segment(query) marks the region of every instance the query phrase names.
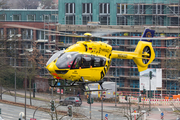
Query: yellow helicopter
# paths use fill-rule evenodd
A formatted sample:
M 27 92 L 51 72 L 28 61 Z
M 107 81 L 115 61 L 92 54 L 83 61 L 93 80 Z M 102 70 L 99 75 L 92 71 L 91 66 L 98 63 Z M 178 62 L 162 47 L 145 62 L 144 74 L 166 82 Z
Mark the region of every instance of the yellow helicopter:
M 88 83 L 93 83 L 97 82 L 101 85 L 103 82 L 101 81 L 106 74 L 109 69 L 111 62 L 112 58 L 119 59 L 132 59 L 136 63 L 139 72 L 143 71 L 147 69 L 149 64 L 154 60 L 155 56 L 155 54 L 152 45 L 152 38 L 154 34 L 155 30 L 146 29 L 145 30 L 141 39 L 138 43 L 136 48 L 134 52 L 119 51 L 113 50 L 112 51 L 112 46 L 108 45 L 107 43 L 91 41 L 92 40 L 86 41 L 80 41 L 73 45 L 69 47 L 65 50 L 59 51 L 52 56 L 48 61 L 46 65 L 46 67 L 49 72 L 54 78 L 57 82 L 60 79 L 73 81 L 73 83 L 65 86 L 71 86 L 75 85 L 75 83 L 84 85 Z M 84 36 L 85 36 L 89 39 L 92 35 L 89 33 L 85 33 Z M 54 83 L 54 87 L 56 86 Z
M 103 81 L 102 80 L 103 78 L 106 74 L 109 69 L 111 62 L 112 58 L 119 59 L 132 59 L 136 63 L 139 72 L 143 71 L 147 69 L 149 64 L 154 60 L 155 56 L 155 54 L 152 45 L 152 40 L 155 39 L 173 39 L 171 38 L 153 38 L 154 34 L 155 31 L 150 29 L 145 29 L 141 38 L 129 37 L 101 37 L 99 38 L 108 39 L 141 39 L 138 43 L 134 52 L 120 51 L 112 50 L 112 46 L 111 46 L 107 44 L 108 43 L 91 41 L 90 38 L 93 37 L 91 33 L 85 33 L 84 36 L 79 36 L 81 37 L 85 37 L 88 39 L 85 41 L 80 41 L 64 50 L 59 51 L 54 54 L 48 61 L 46 64 L 46 67 L 49 72 L 53 77 L 55 79 L 49 79 L 49 85 L 52 87 L 62 87 L 81 86 L 81 87 L 84 91 L 88 91 L 84 87 L 90 83 L 99 83 L 102 89 L 100 90 L 89 90 L 92 91 L 103 91 L 107 89 L 103 89 L 102 85 Z M 53 35 L 68 36 L 75 37 L 76 35 L 57 31 L 53 31 L 45 30 L 46 31 L 56 33 Z M 9 25 L 9 24 L 5 26 L 23 28 L 28 29 L 43 30 L 37 28 L 24 26 L 20 25 Z M 63 85 L 58 85 L 57 83 L 61 80 L 65 80 L 65 84 Z M 66 80 L 67 81 L 71 82 L 68 84 L 66 84 Z

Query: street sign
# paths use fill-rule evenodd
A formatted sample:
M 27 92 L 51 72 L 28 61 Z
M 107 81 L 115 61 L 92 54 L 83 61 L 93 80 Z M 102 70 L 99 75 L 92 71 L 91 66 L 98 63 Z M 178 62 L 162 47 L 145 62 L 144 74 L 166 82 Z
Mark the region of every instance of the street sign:
M 61 89 L 61 94 L 63 94 L 63 89 Z
M 60 93 L 60 89 L 58 87 L 57 89 L 57 93 L 59 94 Z
M 57 86 L 60 86 L 62 84 L 59 82 L 58 81 Z
M 108 114 L 105 114 L 105 120 L 108 120 Z
M 164 113 L 162 111 L 161 116 L 164 116 Z
M 164 115 L 163 111 L 161 114 L 161 119 L 163 119 Z

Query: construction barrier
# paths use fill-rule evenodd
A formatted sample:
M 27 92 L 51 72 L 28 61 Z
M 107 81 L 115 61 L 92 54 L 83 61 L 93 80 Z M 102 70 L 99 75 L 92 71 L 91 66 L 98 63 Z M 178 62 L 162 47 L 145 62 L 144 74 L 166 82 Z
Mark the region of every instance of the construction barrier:
M 157 99 L 151 98 L 151 104 L 156 105 L 169 105 L 173 104 L 176 105 L 180 105 L 180 99 Z M 128 96 L 127 98 L 127 102 L 125 99 L 125 96 L 119 96 L 119 102 L 121 103 L 125 103 L 129 102 L 129 98 L 130 99 L 131 103 L 138 103 L 139 99 L 140 98 L 136 98 L 132 96 Z M 149 98 L 146 98 L 143 100 L 142 96 L 141 99 L 140 105 L 141 103 L 142 105 L 144 100 L 144 103 L 145 104 L 149 104 Z

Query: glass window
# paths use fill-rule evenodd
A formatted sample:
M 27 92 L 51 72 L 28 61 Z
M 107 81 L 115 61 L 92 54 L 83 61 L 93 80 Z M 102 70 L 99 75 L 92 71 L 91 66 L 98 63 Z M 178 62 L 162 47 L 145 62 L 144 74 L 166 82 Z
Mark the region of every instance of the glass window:
M 5 21 L 6 19 L 6 15 L 2 14 L 0 16 L 0 21 Z
M 42 20 L 44 21 L 48 21 L 46 22 L 50 21 L 50 15 L 43 15 L 43 16 Z
M 107 59 L 103 58 L 101 60 L 101 66 L 105 66 L 106 62 L 106 60 Z
M 33 37 L 33 30 L 31 29 L 21 29 L 22 31 L 22 38 L 25 39 L 32 39 Z
M 91 64 L 91 57 L 87 55 L 86 55 L 82 58 L 82 62 L 81 67 L 84 68 L 90 68 Z
M 67 100 L 69 100 L 69 98 L 64 99 Z
M 35 15 L 27 15 L 27 21 L 35 21 Z
M 95 57 L 94 60 L 94 67 L 100 67 L 101 65 L 100 61 L 101 59 L 97 57 Z
M 71 97 L 70 96 L 69 100 L 75 100 L 75 98 Z
M 46 67 L 48 65 L 57 58 L 64 52 L 64 50 L 60 50 L 62 51 L 59 51 L 52 55 L 51 57 L 46 64 Z
M 82 13 L 92 13 L 92 3 L 83 3 L 82 6 Z
M 66 24 L 75 24 L 75 16 L 73 15 L 68 15 L 70 16 L 66 16 Z
M 13 16 L 12 20 L 15 21 L 20 21 L 20 15 L 13 15 Z
M 127 25 L 127 21 L 126 17 L 122 16 L 117 16 L 117 25 Z
M 91 15 L 87 15 L 85 16 L 84 14 L 83 19 L 83 25 L 88 25 L 86 24 L 90 21 L 92 21 L 92 16 Z
M 99 10 L 100 14 L 109 14 L 110 12 L 110 7 L 109 3 L 100 3 L 99 6 Z
M 101 25 L 110 25 L 110 17 L 108 16 L 103 16 L 105 15 L 99 17 L 99 18 Z
M 75 3 L 66 3 L 65 8 L 66 6 L 65 10 L 66 8 L 66 13 L 75 13 Z
M 77 57 L 73 65 L 72 66 L 73 69 L 79 69 L 79 68 L 81 65 L 81 57 L 79 57 L 81 56 Z
M 60 69 L 71 68 L 72 65 L 75 58 L 78 53 L 76 52 L 68 52 L 63 54 L 58 58 L 58 59 L 56 63 L 56 66 Z

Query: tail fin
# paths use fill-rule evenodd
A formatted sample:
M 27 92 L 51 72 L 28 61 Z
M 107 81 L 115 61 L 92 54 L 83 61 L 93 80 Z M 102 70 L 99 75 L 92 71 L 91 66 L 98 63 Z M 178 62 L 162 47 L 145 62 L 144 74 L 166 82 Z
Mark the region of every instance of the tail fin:
M 141 39 L 138 43 L 138 44 L 135 50 L 135 53 L 138 53 L 138 57 L 133 57 L 135 58 L 133 59 L 134 61 L 137 65 L 139 72 L 143 71 L 147 69 L 149 64 L 154 60 L 155 56 L 155 55 L 152 45 L 152 40 L 148 39 Z M 154 35 L 155 30 L 145 29 L 144 33 L 143 34 L 142 38 L 145 37 L 153 37 Z M 139 57 L 143 57 L 141 58 L 137 58 Z
M 145 37 L 153 37 L 155 32 L 155 30 L 145 29 L 143 34 L 142 37 L 142 38 Z M 152 40 L 150 39 L 140 39 L 140 41 L 152 42 Z

